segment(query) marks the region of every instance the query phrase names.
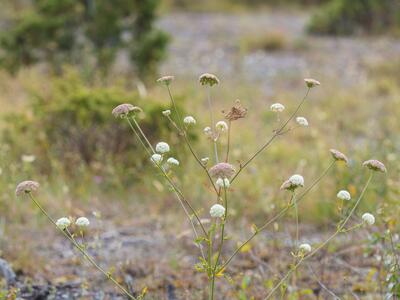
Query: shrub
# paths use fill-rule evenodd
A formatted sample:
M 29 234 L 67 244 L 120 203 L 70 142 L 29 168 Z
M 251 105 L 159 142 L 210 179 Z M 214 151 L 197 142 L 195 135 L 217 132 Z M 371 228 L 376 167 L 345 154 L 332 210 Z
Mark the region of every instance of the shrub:
M 361 32 L 376 33 L 386 32 L 391 28 L 399 28 L 400 24 L 400 7 L 399 2 L 388 0 L 354 0 L 350 1 L 342 0 L 333 0 L 321 8 L 312 18 L 307 29 L 313 33 L 323 34 L 344 35 L 352 34 Z
M 40 172 L 48 175 L 61 170 L 72 177 L 79 178 L 81 169 L 83 173 L 89 169 L 89 174 L 104 177 L 111 175 L 115 176 L 115 172 L 123 172 L 127 181 L 131 179 L 142 166 L 143 161 L 148 159 L 145 153 L 136 151 L 138 146 L 132 138 L 127 138 L 130 127 L 115 120 L 110 121 L 112 109 L 122 102 L 132 102 L 142 107 L 146 111 L 146 115 L 141 114 L 140 118 L 145 132 L 151 142 L 157 137 L 168 138 L 173 145 L 177 138 L 160 112 L 163 108 L 161 104 L 151 99 L 142 99 L 134 92 L 130 92 L 121 87 L 109 87 L 89 86 L 81 81 L 79 77 L 72 73 L 51 81 L 49 92 L 37 91 L 31 92 L 31 99 L 23 111 L 6 116 L 6 126 L 3 132 L 3 141 L 11 146 L 17 160 L 28 151 L 36 156 Z

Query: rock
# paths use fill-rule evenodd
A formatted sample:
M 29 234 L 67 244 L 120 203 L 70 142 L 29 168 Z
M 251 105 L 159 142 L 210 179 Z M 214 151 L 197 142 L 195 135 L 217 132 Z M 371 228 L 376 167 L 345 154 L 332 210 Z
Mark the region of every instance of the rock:
M 0 275 L 4 277 L 6 281 L 8 286 L 12 286 L 15 285 L 16 281 L 16 275 L 11 267 L 8 262 L 3 259 L 0 258 Z

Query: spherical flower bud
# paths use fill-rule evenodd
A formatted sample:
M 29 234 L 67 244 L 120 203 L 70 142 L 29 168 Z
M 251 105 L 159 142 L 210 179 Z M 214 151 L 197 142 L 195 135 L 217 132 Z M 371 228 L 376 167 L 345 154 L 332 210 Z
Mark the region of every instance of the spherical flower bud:
M 306 243 L 304 243 L 299 246 L 299 250 L 303 253 L 307 253 L 311 252 L 312 249 L 310 245 Z
M 63 217 L 59 219 L 56 222 L 57 227 L 63 230 L 70 226 L 71 222 L 69 219 L 70 218 Z
M 368 213 L 364 213 L 362 216 L 362 220 L 369 225 L 373 225 L 375 222 L 375 218 L 372 214 Z
M 224 121 L 220 121 L 218 122 L 217 122 L 215 126 L 216 126 L 216 131 L 220 133 L 226 132 L 228 130 L 228 126 L 226 122 Z
M 170 116 L 171 115 L 171 111 L 169 110 L 166 110 L 162 111 L 162 114 L 165 116 Z
M 156 80 L 159 84 L 160 83 L 167 85 L 167 86 L 171 84 L 170 83 L 174 80 L 174 76 L 171 76 L 167 75 L 169 76 L 164 76 Z
M 204 73 L 199 77 L 199 81 L 201 85 L 207 85 L 212 86 L 218 84 L 219 84 L 219 79 L 213 74 L 208 73 Z
M 194 117 L 190 116 L 186 116 L 183 121 L 186 125 L 195 125 L 196 123 L 196 121 Z
M 341 152 L 335 149 L 330 149 L 330 152 L 333 158 L 337 161 L 345 161 L 343 162 L 348 163 L 348 158 Z
M 79 217 L 75 222 L 76 225 L 80 227 L 86 227 L 90 225 L 90 224 L 89 220 L 85 217 Z
M 307 119 L 303 117 L 297 117 L 296 120 L 297 124 L 301 125 L 299 126 L 307 127 L 309 124 Z
M 220 218 L 222 218 L 225 214 L 225 209 L 222 205 L 218 204 L 216 204 L 211 207 L 210 212 L 211 217 Z
M 364 166 L 374 171 L 377 171 L 385 173 L 387 171 L 385 165 L 381 162 L 377 160 L 373 159 L 372 159 L 364 162 L 363 165 Z
M 320 85 L 320 82 L 314 79 L 310 78 L 308 78 L 304 79 L 305 82 L 307 87 L 310 88 L 312 88 Z
M 216 185 L 221 188 L 228 188 L 230 187 L 230 183 L 229 179 L 225 178 L 224 179 L 220 178 L 219 177 L 216 181 Z
M 282 184 L 281 189 L 283 189 L 293 191 L 297 188 L 299 187 L 303 187 L 304 185 L 304 180 L 303 176 L 296 174 L 294 175 L 293 175 L 287 180 Z
M 172 157 L 171 157 L 167 159 L 167 163 L 171 165 L 174 165 L 179 166 L 179 164 L 180 164 L 178 160 Z
M 280 103 L 275 103 L 270 106 L 270 110 L 274 112 L 280 112 L 284 111 L 285 107 L 285 106 Z
M 212 129 L 209 127 L 205 127 L 203 131 L 204 133 L 207 137 L 211 137 L 213 134 Z
M 25 193 L 30 193 L 36 191 L 39 187 L 40 186 L 38 182 L 27 180 L 29 181 L 24 181 L 18 184 L 15 191 L 16 196 L 19 196 Z
M 116 107 L 112 110 L 112 115 L 113 113 L 114 117 L 126 118 L 131 112 L 134 113 L 143 111 L 138 107 L 128 103 L 124 103 L 126 104 L 121 104 Z
M 205 157 L 201 159 L 201 161 L 203 165 L 207 165 L 209 161 L 209 157 Z
M 154 153 L 151 157 L 151 161 L 155 164 L 159 164 L 161 163 L 163 158 L 161 157 L 163 156 L 157 153 L 155 155 Z
M 351 200 L 351 196 L 349 192 L 345 190 L 342 190 L 337 193 L 337 198 L 339 198 L 339 199 L 348 201 Z
M 235 169 L 231 164 L 222 162 L 223 163 L 219 163 L 210 168 L 209 171 L 210 175 L 215 178 L 231 178 L 235 173 Z
M 170 151 L 170 148 L 168 144 L 164 142 L 159 142 L 158 144 L 157 142 L 156 148 L 156 152 L 161 153 L 161 154 L 166 153 Z

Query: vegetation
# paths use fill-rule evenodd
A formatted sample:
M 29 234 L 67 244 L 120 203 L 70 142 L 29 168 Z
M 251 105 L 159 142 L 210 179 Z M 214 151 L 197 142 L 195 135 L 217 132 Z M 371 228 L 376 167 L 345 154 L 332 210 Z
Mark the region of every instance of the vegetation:
M 134 1 L 126 0 L 109 1 L 103 0 L 76 1 L 72 0 L 33 0 L 28 7 L 14 3 L 16 12 L 1 33 L 0 38 L 0 47 L 2 51 L 0 58 L 1 65 L 11 72 L 15 72 L 23 66 L 27 66 L 41 62 L 48 62 L 56 71 L 61 72 L 60 67 L 65 63 L 88 67 L 90 71 L 99 70 L 105 74 L 110 68 L 115 59 L 117 52 L 121 49 L 126 49 L 130 52 L 131 63 L 136 67 L 138 76 L 143 78 L 155 72 L 157 64 L 164 58 L 165 50 L 168 40 L 167 34 L 153 27 L 159 0 Z
M 391 0 L 354 0 L 350 1 L 342 0 L 332 0 L 321 8 L 312 18 L 309 25 L 309 31 L 313 33 L 339 35 L 347 35 L 357 33 L 387 33 L 389 28 L 393 31 L 398 31 L 400 27 L 400 2 Z

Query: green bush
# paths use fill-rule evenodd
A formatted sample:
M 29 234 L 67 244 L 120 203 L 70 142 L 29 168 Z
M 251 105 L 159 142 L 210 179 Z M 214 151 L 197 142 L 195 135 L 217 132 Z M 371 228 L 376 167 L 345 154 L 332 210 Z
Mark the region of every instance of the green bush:
M 308 30 L 313 33 L 323 34 L 346 35 L 363 32 L 368 33 L 385 33 L 393 29 L 398 30 L 400 27 L 400 2 L 391 0 L 333 0 L 317 11 L 314 15 L 309 23 Z
M 11 146 L 14 160 L 19 160 L 23 154 L 34 154 L 36 158 L 35 165 L 40 173 L 50 175 L 61 172 L 72 178 L 95 175 L 100 178 L 105 179 L 121 175 L 120 181 L 131 182 L 131 178 L 138 178 L 143 167 L 148 165 L 148 157 L 137 142 L 126 121 L 114 118 L 111 113 L 113 108 L 122 103 L 131 103 L 141 107 L 144 113 L 139 116 L 141 125 L 152 143 L 163 140 L 169 143 L 182 155 L 182 148 L 178 142 L 178 136 L 166 118 L 162 116 L 161 112 L 165 107 L 152 99 L 142 99 L 135 93 L 118 86 L 110 87 L 89 86 L 83 83 L 78 76 L 69 74 L 49 82 L 50 90 L 32 92 L 32 97 L 25 109 L 7 116 L 5 129 L 3 131 L 3 142 Z
M 168 43 L 168 37 L 164 32 L 153 27 L 157 17 L 156 13 L 160 0 L 32 0 L 18 7 L 23 10 L 17 12 L 5 22 L 0 33 L 0 65 L 12 72 L 18 71 L 21 67 L 41 62 L 49 63 L 56 72 L 60 72 L 62 64 L 71 64 L 88 67 L 93 71 L 99 70 L 105 75 L 114 61 L 118 50 L 125 49 L 131 52 L 130 56 L 132 65 L 140 70 L 138 74 L 141 78 L 151 75 L 150 72 L 155 72 L 155 67 L 164 57 L 166 47 Z

